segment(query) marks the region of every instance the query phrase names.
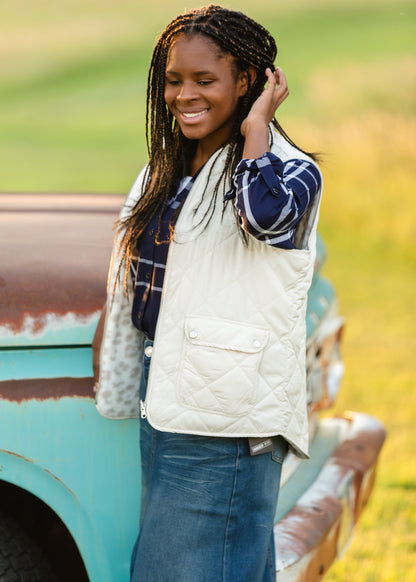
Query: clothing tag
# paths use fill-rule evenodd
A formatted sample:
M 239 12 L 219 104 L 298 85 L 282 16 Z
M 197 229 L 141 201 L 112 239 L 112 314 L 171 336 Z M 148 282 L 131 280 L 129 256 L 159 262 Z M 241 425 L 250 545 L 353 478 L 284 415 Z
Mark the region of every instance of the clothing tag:
M 274 448 L 273 441 L 272 437 L 262 437 L 258 438 L 248 438 L 250 451 L 251 456 L 262 454 L 268 452 L 272 452 Z

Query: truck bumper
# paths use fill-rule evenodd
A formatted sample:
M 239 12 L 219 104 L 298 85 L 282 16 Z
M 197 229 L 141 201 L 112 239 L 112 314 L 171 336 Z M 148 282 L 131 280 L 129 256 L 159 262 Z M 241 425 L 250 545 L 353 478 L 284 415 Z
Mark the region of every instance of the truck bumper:
M 333 562 L 346 549 L 356 523 L 371 494 L 374 483 L 378 458 L 387 433 L 381 423 L 373 417 L 362 413 L 345 413 L 341 416 L 321 420 L 311 442 L 310 459 L 301 461 L 289 455 L 283 466 L 281 491 L 274 529 L 277 574 L 279 582 L 314 582 L 320 580 Z

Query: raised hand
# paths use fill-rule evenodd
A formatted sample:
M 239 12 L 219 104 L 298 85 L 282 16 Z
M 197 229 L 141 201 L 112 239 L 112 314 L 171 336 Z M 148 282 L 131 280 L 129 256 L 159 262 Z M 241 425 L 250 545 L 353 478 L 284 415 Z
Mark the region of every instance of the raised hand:
M 268 82 L 262 93 L 254 103 L 248 115 L 241 125 L 241 132 L 245 139 L 245 145 L 243 155 L 244 158 L 254 158 L 261 157 L 265 152 L 269 151 L 268 136 L 268 125 L 273 118 L 277 109 L 288 96 L 289 92 L 286 78 L 281 68 L 276 68 L 274 73 L 268 68 L 266 74 Z

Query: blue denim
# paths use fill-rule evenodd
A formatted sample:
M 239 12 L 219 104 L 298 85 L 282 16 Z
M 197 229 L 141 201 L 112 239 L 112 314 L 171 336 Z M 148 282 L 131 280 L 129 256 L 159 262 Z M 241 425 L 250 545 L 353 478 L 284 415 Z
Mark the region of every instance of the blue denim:
M 131 582 L 275 582 L 273 523 L 280 485 L 281 467 L 288 445 L 281 437 L 274 437 L 275 451 L 250 457 L 248 439 L 207 437 L 160 432 L 152 428 L 146 419 L 142 419 L 140 433 L 141 442 L 142 484 L 140 531 L 133 551 L 131 567 Z M 140 397 L 144 398 L 151 357 L 145 356 L 145 366 Z

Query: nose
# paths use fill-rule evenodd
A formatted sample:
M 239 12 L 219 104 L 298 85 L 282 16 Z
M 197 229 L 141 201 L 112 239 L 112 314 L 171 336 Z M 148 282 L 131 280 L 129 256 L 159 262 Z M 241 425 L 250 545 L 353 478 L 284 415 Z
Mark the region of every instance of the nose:
M 183 101 L 187 101 L 196 99 L 198 95 L 197 94 L 195 87 L 195 83 L 184 81 L 181 85 L 179 93 L 177 97 L 179 100 Z

